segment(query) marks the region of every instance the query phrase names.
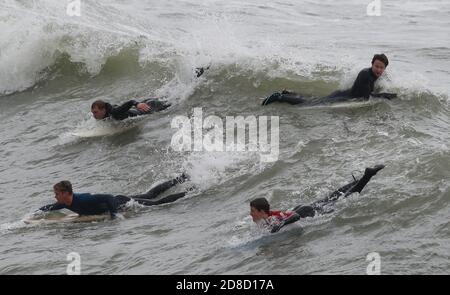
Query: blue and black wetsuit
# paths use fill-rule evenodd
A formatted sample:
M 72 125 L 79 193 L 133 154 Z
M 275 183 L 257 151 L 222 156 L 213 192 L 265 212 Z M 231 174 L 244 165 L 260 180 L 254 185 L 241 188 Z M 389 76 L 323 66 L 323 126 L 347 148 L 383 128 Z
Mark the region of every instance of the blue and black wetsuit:
M 186 177 L 184 174 L 179 177 L 156 186 L 146 193 L 141 195 L 129 196 L 119 195 L 115 196 L 107 194 L 74 193 L 71 205 L 66 205 L 59 202 L 41 207 L 39 210 L 44 211 L 50 211 L 64 209 L 70 210 L 80 215 L 97 215 L 107 213 L 109 213 L 113 219 L 117 212 L 124 209 L 126 203 L 132 200 L 146 206 L 158 205 L 173 202 L 185 196 L 187 192 L 183 192 L 167 196 L 158 200 L 152 200 L 165 191 L 179 183 L 186 181 Z
M 63 209 L 67 209 L 79 214 L 80 215 L 98 215 L 103 214 L 109 212 L 112 218 L 117 213 L 118 207 L 117 201 L 113 195 L 103 194 L 76 193 L 74 192 L 72 202 L 70 206 L 62 203 L 56 203 L 44 206 L 38 210 L 45 211 L 51 211 Z
M 140 102 L 133 100 L 131 100 L 119 106 L 117 105 L 112 105 L 106 102 L 106 117 L 110 117 L 116 120 L 123 120 L 130 117 L 134 117 L 142 115 L 151 114 L 151 113 L 161 111 L 169 107 L 172 104 L 154 99 L 148 99 L 141 102 L 148 104 L 151 110 L 147 112 L 143 112 L 135 108 Z
M 371 68 L 367 68 L 360 71 L 351 89 L 343 90 L 339 90 L 334 92 L 327 96 L 320 98 L 306 98 L 296 93 L 287 91 L 277 92 L 268 97 L 263 101 L 262 105 L 266 105 L 275 102 L 285 102 L 294 105 L 300 104 L 309 106 L 323 104 L 335 103 L 357 98 L 369 99 L 370 96 L 377 97 L 381 97 L 389 99 L 395 98 L 397 94 L 389 93 L 373 93 L 374 89 L 374 84 L 377 79 Z

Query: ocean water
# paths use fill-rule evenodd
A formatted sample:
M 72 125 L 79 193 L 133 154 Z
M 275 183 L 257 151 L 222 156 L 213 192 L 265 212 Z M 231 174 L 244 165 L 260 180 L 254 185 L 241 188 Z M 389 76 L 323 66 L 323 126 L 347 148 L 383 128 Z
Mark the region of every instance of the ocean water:
M 69 252 L 79 252 L 83 274 L 365 274 L 368 264 L 367 255 L 375 251 L 381 256 L 381 274 L 448 274 L 450 270 L 449 226 L 450 206 L 449 96 L 450 92 L 450 3 L 446 1 L 381 1 L 381 16 L 368 16 L 366 9 L 370 1 L 293 1 L 205 1 L 81 0 L 80 16 L 67 15 L 67 5 L 74 1 L 1 0 L 0 5 L 0 215 L 0 274 L 66 274 Z M 191 116 L 196 108 L 202 108 L 203 116 L 279 116 L 279 157 L 275 162 L 261 162 L 257 152 L 174 151 L 170 144 L 175 131 L 170 125 L 175 116 Z M 195 187 L 187 196 L 171 204 L 144 208 L 135 204 L 118 220 L 29 224 L 23 222 L 38 208 L 53 201 L 52 184 L 64 179 L 70 180 L 77 192 L 124 194 L 138 194 L 184 171 L 192 178 L 175 190 Z M 338 187 L 352 180 L 351 174 L 360 175 L 365 168 L 380 163 L 387 165 L 361 193 L 336 203 L 333 213 L 303 220 L 274 235 L 260 232 L 249 217 L 249 200 L 266 196 L 274 209 L 287 209 L 322 198 Z M 261 107 L 261 98 L 285 88 L 310 96 L 324 96 L 335 90 L 350 87 L 359 70 L 369 66 L 373 54 L 382 52 L 389 57 L 390 63 L 383 77 L 377 83 L 381 89 L 399 94 L 397 99 L 347 103 L 342 105 L 304 108 L 282 104 Z M 173 104 L 169 109 L 144 118 L 115 124 L 94 122 L 88 108 L 94 100 L 101 99 L 116 103 L 150 96 L 162 97 Z M 192 71 L 199 66 L 211 66 L 198 80 Z

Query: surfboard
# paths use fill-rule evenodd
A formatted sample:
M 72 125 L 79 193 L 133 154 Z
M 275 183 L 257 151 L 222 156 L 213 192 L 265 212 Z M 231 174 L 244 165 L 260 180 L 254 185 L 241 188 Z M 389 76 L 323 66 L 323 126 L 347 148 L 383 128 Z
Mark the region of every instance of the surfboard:
M 67 215 L 64 214 L 60 215 L 50 215 L 43 218 L 39 218 L 35 219 L 32 218 L 23 220 L 24 223 L 31 225 L 47 224 L 58 223 L 65 223 L 69 222 L 71 223 L 88 222 L 103 221 L 107 219 L 109 219 L 109 215 L 98 215 L 80 216 L 77 214 L 69 214 Z
M 301 109 L 306 109 L 304 110 L 313 109 L 340 109 L 340 108 L 344 109 L 359 108 L 368 106 L 372 106 L 378 104 L 382 102 L 382 100 L 376 99 L 372 99 L 368 100 L 361 101 L 355 100 L 353 100 L 345 102 L 340 102 L 325 104 L 320 104 L 308 106 L 301 107 Z
M 119 134 L 138 127 L 143 125 L 145 123 L 145 119 L 150 116 L 140 116 L 121 121 L 117 121 L 99 122 L 95 126 L 85 127 L 81 127 L 70 133 L 73 137 L 74 136 L 81 138 L 91 138 L 96 137 L 109 136 Z
M 363 107 L 376 105 L 385 101 L 384 99 L 376 98 L 372 98 L 368 100 L 356 100 L 356 99 L 345 101 L 337 101 L 333 103 L 327 103 L 319 104 L 321 103 L 313 104 L 305 104 L 293 105 L 299 108 L 299 110 L 308 110 L 331 109 L 338 109 L 343 108 L 341 109 L 359 108 Z M 262 100 L 266 99 L 265 97 L 261 97 L 260 100 Z M 285 104 L 288 105 L 290 104 Z

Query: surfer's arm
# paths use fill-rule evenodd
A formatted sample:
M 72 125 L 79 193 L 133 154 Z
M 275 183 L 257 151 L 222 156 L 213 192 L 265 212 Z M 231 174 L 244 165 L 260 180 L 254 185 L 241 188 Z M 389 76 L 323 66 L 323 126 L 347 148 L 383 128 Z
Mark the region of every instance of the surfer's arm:
M 363 70 L 361 71 L 360 71 L 351 89 L 350 93 L 352 98 L 363 97 L 367 99 L 369 98 L 372 91 L 371 88 L 371 83 L 370 74 L 367 70 Z
M 277 232 L 283 227 L 286 225 L 293 223 L 299 220 L 300 219 L 300 215 L 294 212 L 293 214 L 286 218 L 282 220 L 279 224 L 275 225 L 271 228 L 271 233 L 273 233 Z
M 45 212 L 58 210 L 66 208 L 65 207 L 65 205 L 61 203 L 53 203 L 55 204 L 50 204 L 39 208 L 39 210 Z
M 118 114 L 126 113 L 131 108 L 138 105 L 138 102 L 134 100 L 130 100 L 121 105 L 117 107 L 114 107 L 112 111 L 113 115 Z
M 397 97 L 397 94 L 395 93 L 372 93 L 371 96 L 380 98 L 384 98 L 389 99 L 389 100 Z
M 367 99 L 369 98 L 371 94 L 370 79 L 367 72 L 362 72 L 358 75 L 357 82 L 357 87 L 358 87 L 362 97 L 366 98 Z

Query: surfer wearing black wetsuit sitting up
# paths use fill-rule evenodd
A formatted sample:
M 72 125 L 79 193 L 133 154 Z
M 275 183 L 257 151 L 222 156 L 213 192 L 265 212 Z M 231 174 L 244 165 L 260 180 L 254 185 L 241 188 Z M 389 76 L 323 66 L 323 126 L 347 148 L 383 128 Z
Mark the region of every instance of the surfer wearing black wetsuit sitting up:
M 169 107 L 171 104 L 154 99 L 149 99 L 142 102 L 131 100 L 119 106 L 110 104 L 101 100 L 94 101 L 91 106 L 91 111 L 95 119 L 100 120 L 107 118 L 112 118 L 116 120 L 123 120 L 130 117 L 134 117 L 142 115 L 149 114 L 153 112 L 161 111 Z
M 345 101 L 356 98 L 361 98 L 365 100 L 369 99 L 370 96 L 375 97 L 380 97 L 388 99 L 395 98 L 397 95 L 393 93 L 373 93 L 375 81 L 382 75 L 389 63 L 385 54 L 375 54 L 372 60 L 372 64 L 371 68 L 367 68 L 360 71 L 351 89 L 343 90 L 338 90 L 325 97 L 312 99 L 308 99 L 296 93 L 290 92 L 285 90 L 280 93 L 277 92 L 266 98 L 262 104 L 263 106 L 274 102 L 285 102 L 294 105 L 300 104 L 305 105 L 309 105 L 326 104 Z
M 377 172 L 385 167 L 384 165 L 378 165 L 372 168 L 366 168 L 363 177 L 358 180 L 354 179 L 354 181 L 340 188 L 324 199 L 315 202 L 310 205 L 301 205 L 297 206 L 291 211 L 281 212 L 283 211 L 270 211 L 270 206 L 266 198 L 259 198 L 255 199 L 250 202 L 250 214 L 254 222 L 258 224 L 260 227 L 268 229 L 273 233 L 279 231 L 283 226 L 297 221 L 301 218 L 314 217 L 316 213 L 328 213 L 333 211 L 328 206 L 332 204 L 341 197 L 346 197 L 355 192 L 360 193 L 373 176 L 377 174 Z
M 118 211 L 125 209 L 125 204 L 132 200 L 140 204 L 147 206 L 158 205 L 173 202 L 185 196 L 187 192 L 176 193 L 157 200 L 152 200 L 165 191 L 179 183 L 183 183 L 187 180 L 187 176 L 184 174 L 172 180 L 170 180 L 156 186 L 146 193 L 144 194 L 131 196 L 103 194 L 73 193 L 71 183 L 68 181 L 62 181 L 54 185 L 54 191 L 57 202 L 56 203 L 44 206 L 38 209 L 45 212 L 63 209 L 68 209 L 80 215 L 98 215 L 106 213 L 110 214 L 111 218 L 115 218 Z

